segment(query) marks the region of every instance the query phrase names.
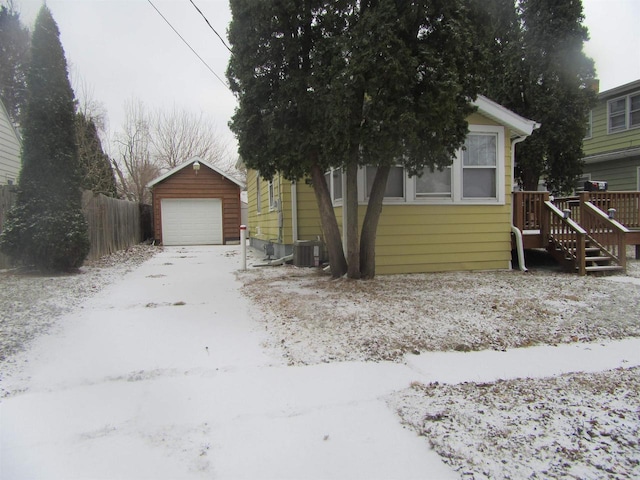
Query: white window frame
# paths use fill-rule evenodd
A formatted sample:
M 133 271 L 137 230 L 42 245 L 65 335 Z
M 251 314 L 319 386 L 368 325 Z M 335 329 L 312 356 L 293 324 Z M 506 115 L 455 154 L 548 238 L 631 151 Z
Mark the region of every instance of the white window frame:
M 501 126 L 489 125 L 469 125 L 469 133 L 478 134 L 496 135 L 496 193 L 495 197 L 485 198 L 463 198 L 463 163 L 462 148 L 457 152 L 450 167 L 452 173 L 451 190 L 451 196 L 437 196 L 421 195 L 416 193 L 416 178 L 408 175 L 405 168 L 403 179 L 403 187 L 404 193 L 403 197 L 385 197 L 383 201 L 384 205 L 403 204 L 470 205 L 505 205 L 506 175 L 505 128 Z M 366 167 L 360 167 L 358 173 L 358 200 L 360 204 L 366 204 L 368 200 L 366 180 Z M 334 201 L 332 192 L 333 206 L 341 205 L 342 201 Z M 343 174 L 343 194 L 345 186 L 345 178 Z
M 632 97 L 640 97 L 640 92 L 635 92 L 629 94 L 611 99 L 607 101 L 607 130 L 608 134 L 613 134 L 623 132 L 631 129 L 640 128 L 640 122 L 635 125 L 631 125 L 631 113 L 632 115 L 631 107 Z M 611 127 L 611 107 L 612 103 L 620 101 L 620 100 L 624 100 L 625 104 L 624 113 L 624 126 L 613 129 Z
M 590 110 L 588 115 L 587 124 L 587 130 L 584 139 L 587 140 L 592 138 L 593 132 L 593 112 L 594 111 Z
M 346 186 L 345 183 L 345 172 L 340 169 L 332 168 L 325 173 L 325 178 L 330 193 L 330 197 L 334 206 L 339 206 L 343 204 L 343 199 Z M 336 185 L 339 184 L 340 186 L 341 197 L 336 198 Z
M 268 182 L 269 210 L 272 211 L 276 209 L 275 192 L 275 188 L 273 179 L 269 181 Z
M 410 178 L 407 184 L 410 188 L 410 193 L 407 197 L 412 203 L 469 205 L 476 204 L 501 205 L 505 204 L 505 130 L 503 126 L 481 125 L 469 125 L 469 134 L 481 134 L 496 135 L 496 156 L 496 196 L 484 198 L 467 198 L 463 196 L 463 160 L 462 149 L 459 149 L 454 158 L 451 167 L 452 180 L 451 183 L 451 197 L 421 196 L 415 192 L 416 178 Z
M 402 165 L 392 165 L 392 168 L 403 168 L 402 183 L 403 181 L 402 189 L 403 195 L 399 197 L 395 197 L 385 196 L 383 200 L 383 204 L 389 204 L 406 203 L 407 193 L 407 178 L 406 171 Z M 358 193 L 362 201 L 367 202 L 369 197 L 368 194 L 369 189 L 367 182 L 367 174 L 366 169 L 370 167 L 365 166 L 359 169 L 359 176 L 361 179 L 361 184 L 359 181 L 358 189 L 362 194 Z

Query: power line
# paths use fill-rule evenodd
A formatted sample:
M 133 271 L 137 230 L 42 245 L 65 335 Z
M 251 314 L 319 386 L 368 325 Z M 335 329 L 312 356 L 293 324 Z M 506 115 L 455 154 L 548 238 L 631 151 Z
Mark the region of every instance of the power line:
M 207 24 L 210 28 L 220 40 L 225 47 L 229 50 L 229 52 L 233 53 L 231 49 L 228 45 L 224 39 L 215 29 L 211 24 L 207 18 L 194 2 L 193 0 L 190 0 L 190 2 L 193 6 L 203 18 Z
M 151 0 L 147 0 L 148 2 L 154 9 L 178 36 L 206 67 L 228 90 L 230 88 L 227 84 L 207 63 L 191 46 L 184 38 L 173 26 L 169 21 L 158 9 L 152 2 Z

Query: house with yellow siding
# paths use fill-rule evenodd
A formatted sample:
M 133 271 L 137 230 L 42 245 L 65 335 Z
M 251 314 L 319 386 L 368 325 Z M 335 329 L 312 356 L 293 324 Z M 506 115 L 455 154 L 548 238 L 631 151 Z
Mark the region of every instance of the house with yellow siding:
M 381 274 L 409 273 L 464 270 L 508 269 L 511 262 L 513 159 L 515 145 L 528 137 L 539 125 L 514 113 L 481 95 L 475 102 L 477 111 L 468 118 L 469 132 L 464 147 L 459 150 L 450 167 L 432 172 L 427 168 L 421 177 L 411 177 L 402 166 L 392 167 L 388 181 L 376 238 L 376 273 Z M 259 172 L 250 169 L 247 176 L 249 237 L 252 246 L 261 250 L 266 245 L 273 246 L 275 257 L 291 254 L 295 245 L 303 241 L 322 240 L 323 236 L 315 194 L 307 178 L 292 182 L 276 175 L 270 183 L 259 176 Z M 341 227 L 349 222 L 342 204 L 345 178 L 340 170 L 331 170 L 325 175 L 331 194 L 337 219 L 344 237 L 347 231 Z M 375 173 L 375 167 L 362 167 L 358 175 L 359 222 L 364 218 L 368 196 Z

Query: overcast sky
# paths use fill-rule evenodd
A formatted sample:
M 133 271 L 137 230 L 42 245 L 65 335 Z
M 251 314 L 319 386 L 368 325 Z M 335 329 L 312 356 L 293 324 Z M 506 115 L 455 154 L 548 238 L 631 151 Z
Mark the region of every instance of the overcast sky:
M 147 0 L 46 0 L 61 31 L 61 38 L 76 90 L 79 78 L 88 87 L 92 98 L 102 103 L 107 111 L 111 132 L 118 130 L 123 120 L 124 105 L 127 100 L 140 99 L 149 109 L 183 107 L 195 112 L 203 112 L 214 119 L 220 136 L 228 142 L 235 143 L 227 125 L 235 106 L 235 98 L 224 84 L 229 52 L 189 0 L 150 0 L 207 64 L 203 63 L 177 35 Z M 640 0 L 582 0 L 591 39 L 586 46 L 586 53 L 595 60 L 601 91 L 640 79 Z M 217 32 L 225 38 L 230 16 L 228 0 L 193 0 Z M 32 26 L 43 0 L 14 0 L 21 12 L 23 21 Z

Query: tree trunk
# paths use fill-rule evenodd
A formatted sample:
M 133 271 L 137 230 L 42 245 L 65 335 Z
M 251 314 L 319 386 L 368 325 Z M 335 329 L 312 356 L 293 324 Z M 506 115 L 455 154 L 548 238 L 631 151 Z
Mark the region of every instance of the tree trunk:
M 378 167 L 371 191 L 364 220 L 361 234 L 360 249 L 360 270 L 362 279 L 372 279 L 375 275 L 375 248 L 376 234 L 379 220 L 382 209 L 382 203 L 390 170 L 390 166 Z
M 360 261 L 359 238 L 358 205 L 357 179 L 358 167 L 357 163 L 352 163 L 347 166 L 346 173 L 346 191 L 344 195 L 344 206 L 347 216 L 347 226 L 343 225 L 347 233 L 347 256 L 348 270 L 347 274 L 349 278 L 356 279 L 360 278 Z
M 329 190 L 325 180 L 324 173 L 317 163 L 314 163 L 311 168 L 311 175 L 313 187 L 319 209 L 321 224 L 327 248 L 332 277 L 337 278 L 342 277 L 347 271 L 347 263 L 344 254 L 340 233 L 334 211 Z

